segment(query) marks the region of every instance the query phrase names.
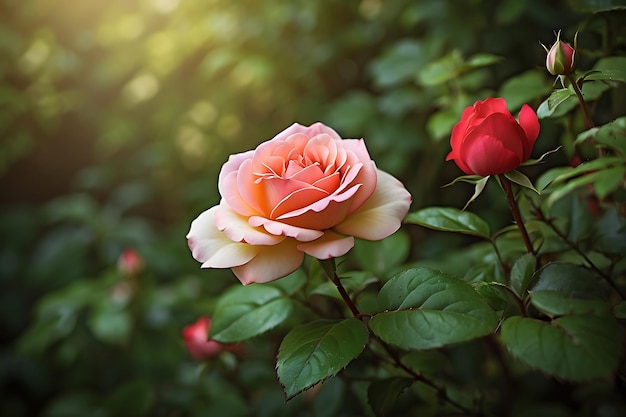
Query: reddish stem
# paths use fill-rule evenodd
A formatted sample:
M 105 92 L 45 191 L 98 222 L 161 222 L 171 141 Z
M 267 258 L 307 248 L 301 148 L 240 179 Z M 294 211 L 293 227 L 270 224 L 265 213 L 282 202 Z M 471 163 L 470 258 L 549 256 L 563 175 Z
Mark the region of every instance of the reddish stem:
M 508 178 L 504 175 L 500 173 L 499 178 L 505 193 L 508 203 L 509 209 L 513 216 L 515 222 L 517 226 L 520 231 L 524 244 L 527 250 L 531 254 L 536 257 L 537 254 L 533 247 L 519 210 L 519 208 L 512 189 L 511 183 Z

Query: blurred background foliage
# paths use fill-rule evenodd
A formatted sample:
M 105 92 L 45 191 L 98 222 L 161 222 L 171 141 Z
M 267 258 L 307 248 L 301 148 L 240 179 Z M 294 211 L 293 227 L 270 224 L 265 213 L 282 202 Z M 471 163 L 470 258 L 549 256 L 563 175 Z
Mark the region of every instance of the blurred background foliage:
M 431 205 L 463 205 L 473 191 L 468 187 L 440 188 L 460 173 L 453 163 L 444 163 L 450 131 L 465 106 L 489 96 L 504 96 L 515 114 L 524 102 L 536 108 L 551 92 L 554 81 L 544 69 L 545 53 L 539 43 L 551 44 L 555 30 L 563 29 L 562 39 L 570 40 L 578 29 L 582 66 L 588 68 L 602 56 L 625 54 L 624 11 L 612 9 L 618 1 L 473 0 L 469 1 L 363 0 L 209 0 L 198 2 L 179 0 L 0 0 L 0 235 L 0 289 L 0 407 L 3 416 L 131 416 L 360 415 L 369 413 L 365 398 L 359 398 L 337 379 L 286 404 L 274 373 L 274 346 L 252 342 L 238 381 L 232 381 L 239 362 L 229 354 L 204 367 L 191 360 L 180 338 L 180 329 L 201 315 L 210 314 L 217 294 L 237 282 L 229 271 L 201 271 L 187 249 L 185 236 L 192 218 L 218 202 L 217 173 L 229 154 L 248 150 L 295 122 L 309 124 L 319 120 L 335 128 L 343 137 L 363 137 L 377 166 L 398 176 L 412 193 L 414 209 Z M 410 228 L 410 260 L 430 260 L 467 243 L 464 238 Z M 561 137 L 574 137 L 583 127 L 544 119 L 534 157 L 561 144 Z M 505 203 L 495 189 L 473 204 L 474 212 L 489 211 L 488 221 L 499 227 L 510 222 Z M 143 271 L 128 277 L 116 267 L 119 255 L 128 247 L 135 249 L 143 259 Z M 624 107 L 623 89 L 599 101 L 605 123 Z M 382 274 L 381 265 L 373 265 L 367 244 L 356 248 L 356 263 Z M 469 358 L 454 357 L 469 380 L 474 373 Z M 464 270 L 466 258 L 451 266 Z

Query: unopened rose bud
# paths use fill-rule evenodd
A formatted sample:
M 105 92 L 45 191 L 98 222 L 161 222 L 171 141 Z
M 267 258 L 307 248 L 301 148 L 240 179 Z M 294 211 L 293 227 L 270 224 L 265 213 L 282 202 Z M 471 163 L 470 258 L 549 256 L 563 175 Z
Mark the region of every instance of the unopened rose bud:
M 214 357 L 224 350 L 236 353 L 241 353 L 243 349 L 242 344 L 234 344 L 230 345 L 221 343 L 214 340 L 209 339 L 208 336 L 211 326 L 211 320 L 207 317 L 200 317 L 192 324 L 185 326 L 182 331 L 182 337 L 188 351 L 193 358 L 199 360 L 209 359 Z
M 547 70 L 553 75 L 565 75 L 571 73 L 575 68 L 575 47 L 573 47 L 567 43 L 560 40 L 560 32 L 558 32 L 556 41 L 549 50 L 544 46 L 547 52 L 546 65 Z M 573 39 L 576 45 L 576 38 Z
M 118 270 L 125 276 L 130 277 L 135 276 L 142 270 L 143 264 L 140 255 L 133 249 L 129 248 L 124 250 L 118 259 Z

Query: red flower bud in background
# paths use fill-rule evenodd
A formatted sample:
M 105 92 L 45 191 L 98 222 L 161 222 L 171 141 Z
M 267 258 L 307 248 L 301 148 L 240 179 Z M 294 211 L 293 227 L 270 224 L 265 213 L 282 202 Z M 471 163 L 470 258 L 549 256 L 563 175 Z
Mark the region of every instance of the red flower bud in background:
M 472 106 L 468 106 L 462 114 L 461 120 L 454 126 L 450 141 L 452 149 L 445 160 L 454 160 L 458 167 L 467 174 L 485 176 L 498 174 L 513 170 L 529 159 L 540 128 L 537 114 L 527 105 L 523 106 L 519 114 L 519 123 L 507 109 L 506 101 L 502 98 L 488 98 L 483 101 L 478 101 Z
M 118 259 L 118 264 L 117 262 L 118 269 L 124 276 L 129 277 L 136 276 L 140 272 L 143 267 L 143 263 L 140 256 L 135 250 L 131 248 L 126 248 L 121 254 Z
M 575 68 L 575 49 L 567 43 L 560 40 L 560 30 L 557 35 L 556 41 L 549 50 L 544 46 L 544 48 L 547 52 L 546 65 L 547 70 L 553 75 L 565 75 L 571 73 Z M 574 39 L 576 45 L 576 36 Z
M 239 353 L 242 349 L 242 345 L 238 344 L 230 345 L 225 345 L 214 340 L 210 340 L 208 336 L 211 326 L 211 320 L 206 317 L 199 317 L 196 322 L 183 328 L 182 333 L 182 337 L 185 343 L 187 349 L 192 357 L 197 360 L 208 359 L 216 356 L 224 350 Z

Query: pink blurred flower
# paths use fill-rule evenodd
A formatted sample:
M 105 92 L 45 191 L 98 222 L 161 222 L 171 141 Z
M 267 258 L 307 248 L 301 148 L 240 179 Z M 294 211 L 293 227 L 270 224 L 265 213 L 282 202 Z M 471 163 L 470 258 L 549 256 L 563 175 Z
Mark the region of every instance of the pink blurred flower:
M 135 250 L 131 248 L 126 248 L 121 254 L 118 259 L 117 265 L 120 272 L 125 276 L 135 276 L 140 272 L 143 267 L 143 263 L 140 256 Z
M 224 345 L 214 340 L 210 340 L 208 336 L 211 326 L 211 320 L 206 317 L 199 317 L 196 322 L 184 327 L 181 333 L 187 349 L 192 357 L 197 360 L 208 359 L 214 357 L 224 350 L 235 352 L 239 352 L 242 348 L 240 344 L 230 345 Z
M 267 282 L 281 278 L 296 270 L 302 263 L 305 253 L 319 259 L 326 259 L 345 255 L 354 245 L 354 237 L 370 240 L 381 240 L 398 230 L 411 202 L 410 194 L 400 182 L 389 174 L 377 169 L 362 139 L 343 139 L 332 129 L 320 123 L 309 126 L 293 125 L 251 151 L 232 155 L 222 168 L 219 177 L 220 204 L 204 212 L 192 222 L 187 238 L 194 258 L 202 263 L 202 268 L 231 268 L 242 283 Z

